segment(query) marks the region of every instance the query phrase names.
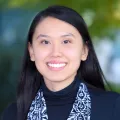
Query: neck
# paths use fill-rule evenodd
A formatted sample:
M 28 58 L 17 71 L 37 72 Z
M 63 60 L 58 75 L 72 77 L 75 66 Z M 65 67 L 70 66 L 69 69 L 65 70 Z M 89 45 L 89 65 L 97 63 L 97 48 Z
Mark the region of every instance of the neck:
M 50 91 L 56 92 L 61 90 L 68 86 L 74 81 L 75 77 L 76 74 L 72 76 L 60 81 L 55 81 L 49 80 L 44 78 L 44 80 L 45 84 Z

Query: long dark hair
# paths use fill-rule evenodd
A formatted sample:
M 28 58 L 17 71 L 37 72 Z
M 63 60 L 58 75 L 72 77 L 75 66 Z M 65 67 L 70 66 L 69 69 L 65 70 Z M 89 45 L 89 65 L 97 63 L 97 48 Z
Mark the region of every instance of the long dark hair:
M 81 79 L 82 80 L 88 84 L 97 88 L 101 88 L 101 89 L 105 90 L 103 82 L 104 80 L 104 76 L 101 69 L 97 58 L 94 50 L 93 46 L 86 24 L 81 16 L 75 11 L 73 9 L 62 6 L 51 6 L 46 9 L 38 13 L 35 17 L 32 22 L 29 30 L 28 35 L 25 52 L 23 63 L 22 71 L 21 74 L 21 78 L 19 82 L 18 88 L 17 105 L 18 120 L 24 120 L 27 118 L 27 114 L 28 112 L 32 101 L 36 95 L 37 92 L 40 87 L 41 83 L 41 79 L 42 81 L 43 79 L 42 75 L 38 72 L 36 68 L 35 63 L 30 60 L 30 58 L 28 50 L 28 43 L 29 41 L 32 45 L 32 39 L 35 29 L 39 22 L 41 22 L 45 18 L 50 16 L 66 22 L 77 28 L 77 29 L 82 37 L 84 42 L 87 46 L 89 50 L 88 56 L 86 61 L 81 62 L 81 64 L 77 72 L 77 74 Z

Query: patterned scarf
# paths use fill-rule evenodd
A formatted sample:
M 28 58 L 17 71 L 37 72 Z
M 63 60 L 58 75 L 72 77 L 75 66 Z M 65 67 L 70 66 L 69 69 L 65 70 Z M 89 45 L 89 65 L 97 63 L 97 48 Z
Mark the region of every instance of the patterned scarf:
M 90 96 L 88 92 L 88 90 L 85 84 L 84 83 L 80 83 L 79 89 L 77 93 L 77 95 L 75 101 L 73 105 L 73 107 L 67 120 L 90 120 L 91 106 L 91 101 Z M 30 109 L 28 113 L 27 120 L 48 120 L 47 109 L 44 97 L 43 98 L 43 94 L 42 89 L 40 89 L 37 94 L 35 98 L 32 102 L 32 105 L 31 103 Z

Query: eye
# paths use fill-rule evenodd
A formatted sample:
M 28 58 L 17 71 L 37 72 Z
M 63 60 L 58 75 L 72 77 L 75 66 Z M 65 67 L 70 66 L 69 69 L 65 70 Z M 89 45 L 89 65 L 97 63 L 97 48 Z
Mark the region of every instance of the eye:
M 41 43 L 44 44 L 49 44 L 49 41 L 45 40 L 42 40 Z
M 63 42 L 64 44 L 71 43 L 71 41 L 69 40 L 64 40 Z

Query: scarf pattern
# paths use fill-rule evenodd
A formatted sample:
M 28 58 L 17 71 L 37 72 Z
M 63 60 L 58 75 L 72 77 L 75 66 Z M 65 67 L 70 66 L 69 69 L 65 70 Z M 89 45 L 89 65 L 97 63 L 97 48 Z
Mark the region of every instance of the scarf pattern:
M 84 83 L 80 83 L 79 90 L 78 89 L 77 95 L 75 101 L 73 105 L 73 107 L 67 120 L 90 120 L 91 108 L 91 101 L 89 93 L 87 88 L 85 84 Z M 40 89 L 37 94 L 34 100 L 33 100 L 31 105 L 27 116 L 27 120 L 48 120 L 47 109 L 45 101 L 43 94 L 42 89 Z

